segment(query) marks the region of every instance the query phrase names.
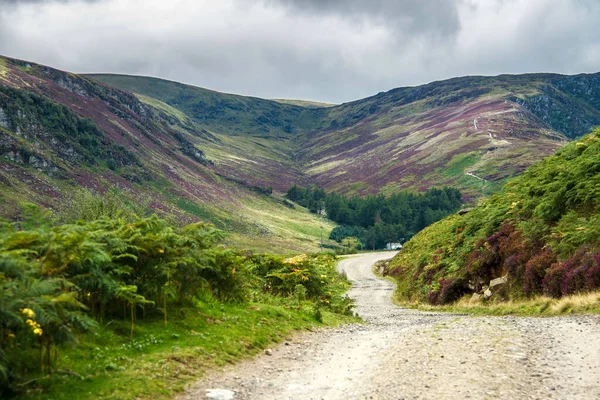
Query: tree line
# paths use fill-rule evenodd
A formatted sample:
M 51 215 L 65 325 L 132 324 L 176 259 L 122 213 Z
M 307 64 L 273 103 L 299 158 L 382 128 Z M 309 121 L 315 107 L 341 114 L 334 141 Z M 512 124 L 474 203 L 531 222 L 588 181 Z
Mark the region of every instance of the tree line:
M 462 204 L 462 195 L 458 189 L 447 187 L 430 189 L 421 194 L 417 194 L 409 192 L 399 192 L 386 197 L 382 195 L 370 195 L 362 198 L 358 196 L 347 197 L 334 192 L 328 193 L 323 189 L 313 185 L 302 187 L 294 185 L 287 191 L 286 196 L 289 200 L 307 208 L 313 213 L 319 213 L 340 225 L 331 231 L 330 238 L 340 243 L 352 237 L 359 239 L 359 247 L 376 249 L 385 247 L 386 243 L 393 242 L 403 242 L 427 226 L 458 210 Z

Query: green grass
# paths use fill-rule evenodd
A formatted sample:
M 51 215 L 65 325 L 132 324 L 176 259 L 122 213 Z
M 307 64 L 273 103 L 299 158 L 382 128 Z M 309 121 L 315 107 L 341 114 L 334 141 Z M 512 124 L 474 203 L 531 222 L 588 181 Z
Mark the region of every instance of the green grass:
M 312 306 L 305 302 L 300 309 L 290 306 L 292 299 L 272 299 L 272 304 L 259 303 L 243 304 L 223 304 L 209 298 L 181 311 L 165 328 L 162 320 L 138 321 L 134 338 L 129 337 L 129 324 L 125 322 L 109 321 L 110 330 L 102 327 L 95 333 L 80 337 L 80 346 L 61 352 L 58 369 L 52 376 L 37 376 L 27 386 L 28 392 L 19 397 L 23 399 L 158 399 L 167 399 L 183 391 L 186 384 L 200 378 L 208 371 L 252 356 L 269 346 L 291 337 L 297 332 L 319 326 L 333 326 L 348 322 L 357 322 L 354 318 L 342 316 L 323 311 L 323 323 L 316 322 Z
M 451 161 L 442 170 L 442 175 L 447 178 L 452 177 L 456 177 L 464 173 L 467 168 L 477 163 L 481 158 L 481 154 L 471 153 L 466 154 L 461 154 L 453 157 Z
M 186 115 L 177 109 L 157 99 L 147 96 L 139 94 L 136 94 L 136 97 L 142 102 L 152 106 L 157 109 L 169 115 L 173 116 L 183 123 L 187 122 L 189 119 Z
M 208 221 L 212 220 L 214 216 L 211 212 L 196 203 L 189 200 L 183 198 L 179 198 L 176 202 L 176 206 L 190 214 L 202 219 Z
M 486 282 L 500 276 L 508 275 L 509 285 L 504 297 L 515 300 L 527 296 L 543 294 L 554 297 L 599 288 L 596 258 L 600 250 L 600 205 L 598 201 L 600 176 L 598 168 L 600 141 L 600 128 L 593 133 L 567 145 L 552 156 L 532 166 L 520 176 L 508 182 L 500 192 L 483 201 L 472 211 L 462 216 L 454 215 L 432 225 L 420 232 L 407 243 L 400 254 L 391 261 L 391 273 L 398 279 L 398 293 L 403 299 L 444 303 L 455 301 L 463 294 L 472 292 L 469 282 Z

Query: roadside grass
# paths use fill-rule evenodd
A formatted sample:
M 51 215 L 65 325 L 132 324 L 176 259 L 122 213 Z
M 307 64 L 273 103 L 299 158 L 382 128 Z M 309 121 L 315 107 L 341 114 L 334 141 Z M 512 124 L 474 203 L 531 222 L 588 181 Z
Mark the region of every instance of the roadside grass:
M 167 399 L 183 391 L 187 384 L 202 377 L 208 371 L 256 354 L 270 345 L 290 337 L 296 332 L 322 326 L 335 326 L 343 323 L 356 322 L 355 318 L 331 313 L 322 309 L 322 322 L 316 321 L 313 303 L 262 295 L 259 303 L 235 304 L 221 303 L 211 298 L 206 298 L 187 308 L 182 308 L 166 328 L 161 318 L 137 322 L 134 338 L 129 337 L 129 323 L 125 321 L 111 321 L 99 328 L 96 332 L 82 336 L 78 346 L 61 352 L 57 368 L 52 375 L 38 375 L 28 382 L 25 392 L 18 399 Z M 34 353 L 24 357 L 37 357 Z
M 539 316 L 555 316 L 571 314 L 600 314 L 600 291 L 595 291 L 567 296 L 558 299 L 545 296 L 540 296 L 530 299 L 514 300 L 493 302 L 489 301 L 471 301 L 471 295 L 466 295 L 456 302 L 448 305 L 433 305 L 415 301 L 409 301 L 398 298 L 397 291 L 392 299 L 394 303 L 401 307 L 416 309 L 420 311 L 458 313 L 476 315 L 492 315 Z M 398 283 L 393 277 L 381 275 L 380 268 L 385 267 L 388 260 L 383 260 L 374 264 L 373 271 L 376 276 L 396 284 Z
M 437 312 L 464 313 L 474 315 L 504 315 L 527 316 L 555 316 L 573 314 L 600 314 L 600 291 L 588 292 L 590 293 L 575 294 L 557 299 L 544 296 L 539 296 L 531 299 L 515 300 L 500 302 L 470 302 L 470 296 L 466 296 L 454 303 L 448 305 L 436 306 L 418 302 L 409 302 L 394 297 L 394 302 L 400 306 L 424 311 Z

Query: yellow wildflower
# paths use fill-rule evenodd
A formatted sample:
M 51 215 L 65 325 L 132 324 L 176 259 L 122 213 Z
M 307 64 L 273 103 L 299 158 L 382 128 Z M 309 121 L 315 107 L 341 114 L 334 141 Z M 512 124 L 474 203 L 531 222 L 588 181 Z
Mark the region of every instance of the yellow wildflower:
M 21 313 L 28 317 L 28 318 L 32 318 L 36 316 L 35 315 L 34 311 L 29 308 L 25 308 L 21 310 Z
M 35 328 L 33 331 L 34 334 L 40 336 L 43 334 L 43 330 L 40 328 Z
M 284 260 L 284 263 L 293 265 L 301 263 L 308 260 L 308 256 L 305 254 L 304 254 L 290 258 Z
M 16 337 L 14 333 L 13 334 L 12 332 L 8 334 L 8 337 L 11 338 L 11 339 Z
M 158 253 L 163 254 L 165 252 L 164 249 L 158 249 Z

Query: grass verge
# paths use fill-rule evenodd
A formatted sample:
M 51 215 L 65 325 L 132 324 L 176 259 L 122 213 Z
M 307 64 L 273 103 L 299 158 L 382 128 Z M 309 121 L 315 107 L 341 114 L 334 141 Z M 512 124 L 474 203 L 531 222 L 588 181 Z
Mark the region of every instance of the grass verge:
M 400 306 L 425 311 L 460 313 L 476 315 L 504 315 L 527 316 L 555 316 L 571 314 L 600 314 L 600 291 L 590 292 L 591 293 L 578 294 L 567 296 L 557 299 L 544 296 L 535 297 L 531 299 L 500 302 L 495 303 L 473 302 L 470 301 L 470 296 L 466 296 L 454 303 L 449 305 L 437 306 L 416 302 L 408 302 L 394 297 L 394 302 Z
M 39 375 L 26 382 L 27 387 L 19 399 L 167 399 L 184 390 L 186 384 L 202 377 L 207 371 L 254 355 L 268 346 L 291 336 L 296 331 L 308 330 L 320 326 L 334 326 L 349 322 L 356 322 L 354 318 L 321 310 L 322 322 L 316 321 L 313 304 L 309 302 L 299 304 L 294 300 L 263 296 L 260 303 L 238 304 L 221 303 L 213 299 L 206 299 L 188 308 L 181 309 L 178 316 L 165 327 L 162 320 L 138 321 L 134 338 L 129 337 L 129 324 L 124 321 L 112 321 L 102 326 L 94 333 L 82 336 L 78 346 L 61 352 L 57 368 L 52 375 Z
M 584 293 L 567 296 L 558 299 L 544 296 L 538 296 L 531 299 L 515 300 L 499 302 L 481 301 L 471 301 L 471 295 L 465 296 L 455 303 L 444 305 L 432 305 L 420 302 L 411 302 L 398 298 L 396 293 L 393 298 L 394 303 L 402 307 L 431 312 L 438 312 L 461 313 L 475 315 L 492 315 L 539 316 L 555 316 L 571 314 L 600 314 L 600 291 Z M 397 283 L 395 279 L 381 274 L 381 269 L 387 267 L 389 260 L 384 260 L 376 263 L 373 268 L 374 274 L 380 278 L 388 280 L 393 283 Z

